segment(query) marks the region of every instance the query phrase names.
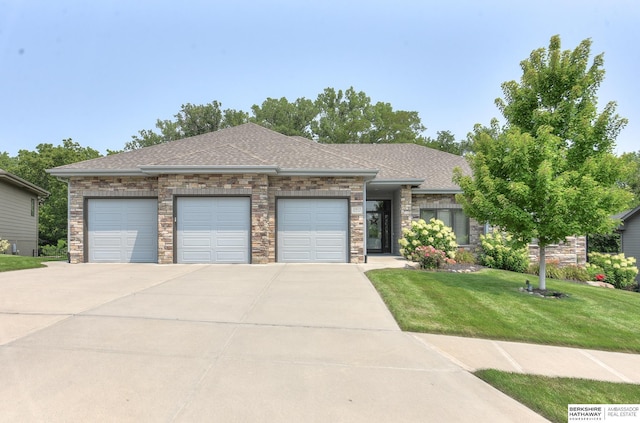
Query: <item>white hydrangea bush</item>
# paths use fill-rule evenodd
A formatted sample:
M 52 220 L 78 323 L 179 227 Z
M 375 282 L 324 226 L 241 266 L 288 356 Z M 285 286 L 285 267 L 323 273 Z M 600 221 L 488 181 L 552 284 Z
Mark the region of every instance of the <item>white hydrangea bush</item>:
M 452 229 L 445 225 L 443 221 L 433 218 L 428 222 L 422 219 L 412 222 L 410 230 L 407 228 L 403 229 L 403 237 L 398 241 L 401 247 L 400 254 L 409 260 L 418 261 L 416 251 L 417 247 L 430 246 L 438 250 L 444 251 L 447 256 L 452 259 L 455 257 L 458 246 L 456 242 L 456 237 Z

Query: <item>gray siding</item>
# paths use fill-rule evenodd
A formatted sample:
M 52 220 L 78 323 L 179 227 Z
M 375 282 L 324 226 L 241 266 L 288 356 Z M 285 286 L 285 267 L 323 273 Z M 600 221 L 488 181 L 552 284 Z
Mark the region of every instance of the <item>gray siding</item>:
M 640 213 L 636 213 L 624 222 L 624 231 L 622 231 L 622 251 L 625 255 L 625 257 L 633 257 L 640 261 Z M 640 275 L 636 277 L 636 281 L 640 281 Z M 636 266 L 640 265 L 637 261 Z
M 37 253 L 38 241 L 38 200 L 36 195 L 4 182 L 0 180 L 0 239 L 6 239 L 12 244 L 16 244 L 20 255 L 27 256 L 32 256 L 35 250 Z M 34 216 L 31 216 L 31 200 L 35 199 L 35 205 Z M 11 246 L 7 253 L 11 254 Z

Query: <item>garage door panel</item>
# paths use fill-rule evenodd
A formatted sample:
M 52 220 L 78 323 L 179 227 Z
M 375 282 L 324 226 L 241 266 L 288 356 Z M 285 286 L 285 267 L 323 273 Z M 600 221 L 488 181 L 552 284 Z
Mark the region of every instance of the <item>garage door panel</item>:
M 178 263 L 249 263 L 250 200 L 246 197 L 182 197 L 177 200 L 178 242 Z
M 93 262 L 157 262 L 157 199 L 89 199 L 88 204 L 88 261 Z
M 279 199 L 277 213 L 278 231 L 277 238 L 277 256 L 279 262 L 348 262 L 348 201 L 344 199 Z

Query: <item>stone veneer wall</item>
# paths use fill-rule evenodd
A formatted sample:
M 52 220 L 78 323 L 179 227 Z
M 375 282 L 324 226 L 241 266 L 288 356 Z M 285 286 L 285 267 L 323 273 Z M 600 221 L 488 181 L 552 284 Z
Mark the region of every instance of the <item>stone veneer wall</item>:
M 70 178 L 70 221 L 69 250 L 72 264 L 84 262 L 85 234 L 85 198 L 158 198 L 158 264 L 174 263 L 174 201 L 177 196 L 247 196 L 251 198 L 251 263 L 276 262 L 275 198 L 298 197 L 343 197 L 349 199 L 351 211 L 357 206 L 364 210 L 363 197 L 363 178 L 285 177 L 271 177 L 255 174 L 223 175 L 171 175 L 155 177 L 96 177 Z M 350 215 L 350 261 L 356 263 L 364 261 L 364 215 L 352 211 Z
M 363 196 L 364 181 L 362 177 L 317 177 L 295 176 L 290 177 L 272 176 L 269 180 L 268 198 L 269 208 L 269 262 L 276 262 L 276 202 L 277 198 L 314 197 L 319 198 L 323 197 L 330 198 L 348 198 L 350 203 L 350 263 L 360 263 L 364 261 L 364 212 L 354 213 L 354 207 L 364 211 Z
M 587 258 L 587 244 L 585 236 L 572 236 L 566 238 L 566 241 L 556 245 L 551 245 L 546 247 L 546 263 L 557 262 L 560 267 L 575 265 L 581 266 L 585 265 Z M 536 244 L 529 244 L 529 258 L 531 263 L 539 263 L 539 246 Z
M 412 217 L 415 221 L 420 218 L 420 209 L 434 208 L 449 209 L 460 209 L 463 207 L 455 201 L 455 194 L 414 194 L 412 198 Z M 480 246 L 480 235 L 484 234 L 485 229 L 484 225 L 470 218 L 469 239 L 469 244 L 465 248 L 470 250 L 474 250 Z
M 86 259 L 84 252 L 86 239 L 85 232 L 85 199 L 92 198 L 123 198 L 127 197 L 150 198 L 157 197 L 158 193 L 157 179 L 152 177 L 71 177 L 69 181 L 69 199 L 70 203 L 69 222 L 69 251 L 71 263 L 83 263 Z
M 169 175 L 160 175 L 158 179 L 158 198 L 159 202 L 158 211 L 158 262 L 163 264 L 174 263 L 174 200 L 176 196 L 247 196 L 251 198 L 251 263 L 267 263 L 269 259 L 268 253 L 269 243 L 267 188 L 268 184 L 266 175 L 250 174 L 226 175 L 210 175 L 173 174 Z

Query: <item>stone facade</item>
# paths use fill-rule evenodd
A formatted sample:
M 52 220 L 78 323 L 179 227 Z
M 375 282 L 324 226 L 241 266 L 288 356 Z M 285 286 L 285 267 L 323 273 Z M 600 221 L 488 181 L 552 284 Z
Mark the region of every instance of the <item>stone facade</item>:
M 278 198 L 346 198 L 350 204 L 350 262 L 355 263 L 364 262 L 363 177 L 273 177 L 263 174 L 209 175 L 173 174 L 154 177 L 70 177 L 69 190 L 70 205 L 69 240 L 70 259 L 73 264 L 87 261 L 86 200 L 93 198 L 158 198 L 158 264 L 175 263 L 175 210 L 176 198 L 182 196 L 245 196 L 251 199 L 251 263 L 276 262 L 276 227 L 275 222 L 276 202 Z
M 547 263 L 556 262 L 560 267 L 571 266 L 584 266 L 587 260 L 587 248 L 585 236 L 572 236 L 566 238 L 566 241 L 556 245 L 550 245 L 546 247 L 545 255 Z M 529 255 L 530 263 L 539 263 L 539 246 L 536 244 L 529 244 Z
M 364 181 L 362 177 L 269 176 L 264 174 L 203 175 L 191 174 L 172 174 L 152 177 L 71 177 L 69 183 L 69 243 L 70 261 L 75 264 L 87 261 L 86 205 L 89 198 L 156 198 L 158 202 L 158 263 L 167 264 L 175 262 L 175 216 L 176 197 L 185 196 L 244 196 L 250 198 L 251 210 L 251 263 L 267 263 L 277 261 L 276 220 L 276 207 L 278 198 L 343 198 L 349 201 L 349 261 L 353 263 L 363 263 L 365 254 L 364 229 Z M 412 194 L 410 186 L 401 186 L 394 201 L 398 203 L 394 208 L 399 214 L 400 228 L 408 228 L 411 220 L 420 219 L 420 210 L 426 208 L 462 208 L 456 203 L 454 194 Z M 565 243 L 547 248 L 547 260 L 557 260 L 560 265 L 576 264 L 583 265 L 586 261 L 586 237 L 569 237 Z M 469 244 L 462 247 L 475 251 L 480 245 L 480 235 L 484 233 L 484 225 L 470 218 Z M 538 258 L 538 247 L 533 244 L 530 248 L 531 261 L 536 262 Z

